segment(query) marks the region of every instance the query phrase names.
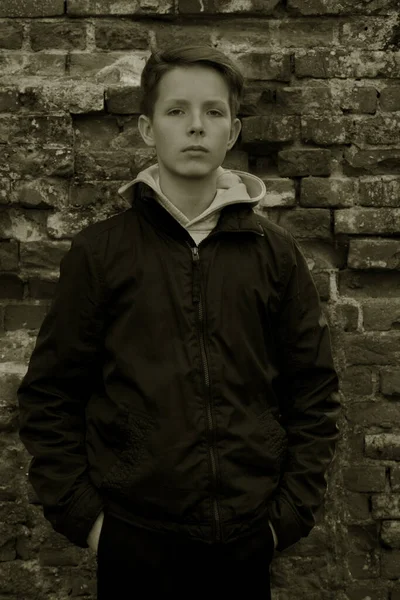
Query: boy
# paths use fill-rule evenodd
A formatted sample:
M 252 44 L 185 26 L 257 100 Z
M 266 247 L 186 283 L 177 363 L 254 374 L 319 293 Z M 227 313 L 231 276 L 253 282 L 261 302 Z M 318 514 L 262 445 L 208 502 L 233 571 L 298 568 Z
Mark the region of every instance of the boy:
M 143 102 L 138 127 L 145 144 L 156 149 L 158 161 L 118 191 L 132 203 L 129 210 L 85 228 L 73 238 L 69 252 L 62 258 L 55 298 L 40 330 L 29 368 L 18 390 L 21 439 L 33 457 L 28 475 L 52 527 L 78 546 L 97 551 L 98 599 L 129 598 L 132 583 L 150 593 L 170 591 L 181 597 L 212 592 L 238 593 L 261 587 L 265 598 L 270 598 L 269 569 L 275 546 L 280 552 L 310 533 L 326 489 L 325 473 L 333 457 L 338 433 L 338 381 L 332 358 L 329 331 L 305 260 L 291 234 L 252 211 L 267 192 L 261 179 L 250 174 L 220 167 L 239 135 L 242 124 L 236 116 L 243 90 L 243 75 L 229 58 L 209 46 L 185 46 L 151 54 L 142 74 Z

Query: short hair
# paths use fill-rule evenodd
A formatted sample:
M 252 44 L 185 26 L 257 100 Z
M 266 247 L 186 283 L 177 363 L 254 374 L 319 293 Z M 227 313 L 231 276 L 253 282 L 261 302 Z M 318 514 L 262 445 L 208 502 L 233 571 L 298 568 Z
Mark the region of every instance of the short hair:
M 141 93 L 140 112 L 153 120 L 154 109 L 158 96 L 158 87 L 163 76 L 168 72 L 177 67 L 203 66 L 210 67 L 219 72 L 227 84 L 229 91 L 229 103 L 232 120 L 237 116 L 243 96 L 244 82 L 244 77 L 238 66 L 226 55 L 210 46 L 204 45 L 174 45 L 158 51 L 153 51 L 146 63 L 141 75 Z

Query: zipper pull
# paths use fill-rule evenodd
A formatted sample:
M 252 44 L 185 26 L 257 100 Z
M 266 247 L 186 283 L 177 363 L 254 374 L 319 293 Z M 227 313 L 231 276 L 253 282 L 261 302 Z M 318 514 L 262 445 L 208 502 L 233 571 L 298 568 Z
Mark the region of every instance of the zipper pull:
M 199 261 L 200 259 L 199 254 L 199 250 L 197 246 L 191 248 L 193 256 L 194 261 Z

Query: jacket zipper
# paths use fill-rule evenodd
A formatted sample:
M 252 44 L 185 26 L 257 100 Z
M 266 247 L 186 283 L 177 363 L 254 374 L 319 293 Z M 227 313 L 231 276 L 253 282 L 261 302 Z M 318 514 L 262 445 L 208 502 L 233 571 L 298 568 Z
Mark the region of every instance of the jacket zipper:
M 193 302 L 198 303 L 199 309 L 199 319 L 201 326 L 201 332 L 200 341 L 203 369 L 205 383 L 208 391 L 206 405 L 207 414 L 210 434 L 212 434 L 214 428 L 211 409 L 210 396 L 210 385 L 207 358 L 205 348 L 203 314 L 203 309 L 200 284 L 200 272 L 199 270 L 198 287 L 196 288 L 194 280 L 193 285 Z M 217 497 L 213 496 L 213 507 L 215 523 L 215 538 L 217 542 L 221 541 L 221 523 Z M 217 472 L 215 454 L 215 450 L 211 442 L 210 444 L 210 454 L 213 477 L 214 478 L 215 490 L 217 485 Z M 186 241 L 191 250 L 193 262 L 196 269 L 199 269 L 200 262 L 199 250 L 197 246 L 193 247 Z M 198 293 L 195 292 L 198 288 Z

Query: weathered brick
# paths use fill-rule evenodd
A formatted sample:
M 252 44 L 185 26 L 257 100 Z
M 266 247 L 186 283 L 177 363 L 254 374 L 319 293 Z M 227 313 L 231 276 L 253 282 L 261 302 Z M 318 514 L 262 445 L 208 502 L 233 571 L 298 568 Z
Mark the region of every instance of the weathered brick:
M 6 147 L 3 151 L 3 157 L 4 163 L 0 162 L 0 175 L 5 174 L 12 179 L 17 179 L 28 176 L 32 177 L 48 176 L 67 177 L 73 175 L 74 166 L 73 153 L 71 148 L 56 148 L 23 146 L 21 147 Z
M 391 17 L 375 16 L 367 16 L 363 18 L 351 19 L 345 22 L 339 23 L 339 43 L 346 48 L 357 47 L 373 50 L 380 50 L 387 47 L 392 38 L 393 31 L 397 23 L 397 15 L 392 14 Z
M 358 204 L 365 206 L 398 207 L 400 207 L 400 178 L 392 176 L 384 176 L 380 178 L 379 177 L 359 177 L 359 197 Z
M 320 116 L 316 117 L 310 116 L 301 116 L 301 139 L 306 142 L 312 142 L 320 145 L 343 144 L 352 142 L 353 137 L 354 125 L 351 118 L 344 116 Z
M 373 300 L 363 305 L 364 323 L 364 328 L 367 330 L 373 330 L 388 331 L 391 329 L 400 329 L 400 302 L 395 299 L 386 299 L 384 300 Z
M 400 86 L 393 86 L 388 86 L 381 91 L 379 100 L 381 109 L 388 112 L 391 111 L 400 111 Z
M 95 25 L 95 39 L 97 47 L 108 50 L 147 49 L 149 45 L 149 31 L 147 26 L 144 26 L 139 22 L 126 21 L 122 20 L 102 21 L 97 21 Z
M 336 23 L 330 20 L 320 20 L 316 29 L 314 19 L 297 21 L 291 19 L 279 22 L 278 29 L 278 42 L 280 46 L 284 48 L 291 47 L 313 47 L 317 46 L 321 47 L 334 45 L 336 41 L 336 37 L 337 27 Z
M 400 149 L 394 148 L 374 148 L 362 149 L 352 145 L 348 148 L 346 148 L 344 153 L 343 172 L 347 175 L 372 175 L 387 174 L 392 175 L 396 173 L 400 173 Z
M 22 24 L 15 22 L 4 21 L 6 22 L 0 22 L 0 48 L 11 49 L 17 49 L 21 48 L 22 44 L 23 36 L 23 31 Z M 1 12 L 1 6 L 0 9 Z
M 332 90 L 328 87 L 320 85 L 319 86 L 289 87 L 278 88 L 276 91 L 276 106 L 287 114 L 310 114 L 314 115 L 323 112 L 333 111 L 333 103 Z
M 4 86 L 0 91 L 0 112 L 16 112 L 19 108 L 18 96 L 18 92 L 16 88 Z
M 37 21 L 31 23 L 30 36 L 31 46 L 34 51 L 38 51 L 49 48 L 71 50 L 84 50 L 86 47 L 86 24 L 78 21 L 61 21 L 43 22 Z
M 8 241 L 0 242 L 0 271 L 15 271 L 18 267 L 18 243 L 14 240 L 10 240 Z
M 359 312 L 358 307 L 350 304 L 342 304 L 336 303 L 332 310 L 332 322 L 334 326 L 338 327 L 344 331 L 356 331 L 358 326 L 358 314 Z
M 71 53 L 69 60 L 69 75 L 72 77 L 78 77 L 83 79 L 87 78 L 90 79 L 105 68 L 114 64 L 121 58 L 121 54 L 111 53 L 83 53 L 77 52 L 75 53 Z M 118 80 L 114 81 L 110 81 L 110 83 L 118 83 Z
M 322 207 L 326 208 L 333 207 L 349 207 L 357 202 L 356 180 L 349 178 L 331 177 L 327 178 L 309 177 L 301 179 L 301 186 L 300 205 L 308 207 Z
M 0 205 L 5 204 L 9 204 L 10 200 L 10 189 L 11 191 L 10 181 L 7 179 L 0 179 Z
M 341 269 L 345 267 L 347 251 L 345 247 L 336 242 L 333 244 L 325 240 L 314 240 L 310 241 L 304 240 L 299 240 L 300 246 L 307 260 L 308 265 L 311 270 L 316 269 Z
M 383 492 L 385 488 L 385 482 L 386 478 L 384 466 L 371 466 L 369 463 L 364 465 L 355 465 L 344 470 L 343 473 L 343 479 L 345 488 L 355 492 Z
M 36 144 L 56 146 L 72 146 L 73 142 L 73 138 L 72 123 L 70 117 L 64 116 L 16 116 L 0 115 L 0 143 L 17 144 Z
M 32 276 L 28 280 L 28 297 L 37 300 L 52 300 L 54 296 L 57 282 L 58 276 L 53 279 L 54 280 L 49 280 Z M 82 222 L 82 228 L 87 224 Z
M 13 331 L 21 329 L 39 329 L 47 312 L 47 307 L 40 305 L 27 305 L 21 304 L 14 306 L 10 305 L 5 307 L 5 315 L 4 326 L 6 331 Z
M 21 242 L 20 247 L 20 253 L 21 267 L 29 269 L 49 269 L 58 270 L 62 258 L 68 250 L 70 246 L 70 242 L 55 242 L 43 241 L 31 242 Z
M 140 108 L 141 92 L 139 86 L 109 86 L 105 92 L 105 100 L 106 108 L 109 113 L 124 114 L 140 114 Z
M 75 157 L 75 172 L 78 177 L 83 180 L 95 180 L 99 179 L 118 180 L 129 180 L 135 177 L 138 171 L 154 163 L 154 152 L 150 149 L 127 149 L 124 151 L 106 151 L 76 152 Z
M 400 466 L 398 465 L 391 465 L 390 468 L 390 485 L 393 492 L 400 492 Z
M 363 396 L 371 395 L 373 391 L 372 380 L 372 373 L 371 369 L 367 367 L 356 366 L 354 367 L 349 367 L 345 369 L 340 378 L 340 388 L 346 398 L 348 395 Z
M 13 274 L 0 274 L 0 299 L 15 299 L 22 300 L 23 296 L 23 292 L 24 286 L 23 282 L 17 275 Z
M 391 548 L 400 548 L 400 521 L 392 521 L 388 520 L 382 522 L 381 535 L 381 539 L 385 545 Z
M 391 550 L 389 551 L 382 551 L 380 559 L 381 567 L 380 572 L 382 579 L 386 579 L 393 580 L 400 578 L 399 564 L 400 558 L 400 551 L 396 550 Z M 391 600 L 395 600 L 392 594 L 391 596 Z
M 261 44 L 268 46 L 269 42 L 268 34 L 271 29 L 267 22 L 263 28 L 258 22 L 254 27 L 252 22 L 239 31 L 227 16 L 222 23 L 215 21 L 211 24 L 186 21 L 183 25 L 179 25 L 174 22 L 169 22 L 159 21 L 152 23 L 152 30 L 155 36 L 156 46 L 159 49 L 169 45 L 172 38 L 177 44 L 185 45 L 195 39 L 197 44 L 213 46 L 214 38 L 217 43 L 219 48 L 223 47 L 224 51 L 228 48 L 233 45 L 236 51 L 246 50 L 249 46 L 254 48 L 254 40 L 258 38 L 266 41 Z
M 122 181 L 95 181 L 97 182 L 76 183 L 71 187 L 70 198 L 71 203 L 75 206 L 87 206 L 93 204 L 104 204 L 109 203 L 115 204 L 115 200 L 118 196 L 118 189 L 122 186 Z
M 326 239 L 331 239 L 330 224 L 330 215 L 329 210 L 321 209 L 310 209 L 295 208 L 291 209 L 268 209 L 268 217 L 276 223 L 288 230 L 297 238 Z
M 351 336 L 344 349 L 348 365 L 370 365 L 374 364 L 379 365 L 396 365 L 400 358 L 400 335 L 396 332 L 392 332 L 385 334 L 365 333 L 363 334 L 346 334 Z
M 368 496 L 365 494 L 353 492 L 345 491 L 344 494 L 344 511 L 345 522 L 350 523 L 358 523 L 372 520 L 369 509 Z
M 400 460 L 400 435 L 395 433 L 381 433 L 377 434 L 365 434 L 365 453 L 367 457 L 390 460 Z
M 263 178 L 263 181 L 266 187 L 266 194 L 259 204 L 263 207 L 286 206 L 294 206 L 296 202 L 294 183 L 292 179 L 284 178 Z
M 396 298 L 400 297 L 400 279 L 397 272 L 356 272 L 349 270 L 344 270 L 339 273 L 339 292 L 341 296 L 346 296 L 358 298 L 382 298 L 380 297 Z
M 330 150 L 324 149 L 289 149 L 280 151 L 278 155 L 278 170 L 280 175 L 288 177 L 313 175 L 316 176 L 330 175 L 331 171 L 331 161 L 332 159 Z
M 386 582 L 374 582 L 370 580 L 366 583 L 359 581 L 346 585 L 345 589 L 346 593 L 345 600 L 387 600 L 387 586 Z M 391 600 L 394 600 L 393 596 Z
M 137 0 L 120 0 L 116 2 L 113 0 L 67 0 L 67 14 L 71 16 L 79 16 L 92 15 L 96 16 L 121 15 L 129 16 L 137 14 L 155 14 L 155 15 L 172 13 L 174 8 L 174 4 L 172 0 L 154 0 L 150 3 L 146 4 L 146 8 L 142 8 L 143 2 L 138 4 Z
M 0 7 L 0 17 L 46 17 L 64 15 L 64 0 L 2 0 Z
M 61 77 L 65 75 L 66 59 L 66 55 L 62 54 L 52 54 L 50 53 L 42 54 L 22 53 L 14 53 L 0 54 L 0 71 L 2 77 L 11 76 L 28 76 Z
M 400 116 L 396 114 L 391 115 L 381 115 L 369 118 L 363 118 L 356 121 L 354 128 L 354 133 L 351 137 L 354 142 L 361 145 L 366 144 L 374 145 L 385 144 L 385 145 L 396 144 L 400 142 Z
M 339 98 L 340 107 L 343 111 L 350 114 L 355 113 L 361 113 L 372 114 L 376 112 L 378 99 L 377 91 L 375 87 L 363 85 L 364 86 L 350 87 L 346 86 L 342 91 Z
M 74 118 L 75 148 L 80 151 L 85 150 L 95 150 L 104 151 L 105 147 L 110 150 L 113 148 L 112 143 L 120 134 L 119 124 L 116 117 L 109 115 L 98 116 L 96 115 L 79 115 Z
M 328 301 L 330 298 L 330 278 L 329 273 L 325 272 L 312 272 L 312 276 L 320 297 L 321 301 Z
M 73 114 L 87 113 L 101 111 L 104 109 L 104 95 L 103 86 L 88 82 L 75 81 L 73 82 L 62 82 L 56 81 L 49 84 L 45 83 L 41 87 L 31 89 L 34 96 L 33 100 L 34 108 L 45 113 L 64 111 Z
M 361 208 L 355 207 L 353 208 L 336 210 L 334 215 L 335 225 L 335 233 L 360 234 L 391 234 L 400 232 L 400 209 L 384 208 L 377 209 L 373 208 Z
M 370 0 L 363 0 L 356 2 L 353 0 L 288 0 L 288 9 L 292 11 L 294 16 L 299 15 L 323 15 L 364 14 L 376 13 L 383 14 L 390 14 L 390 9 L 397 7 L 396 0 L 378 0 L 371 5 Z
M 383 395 L 388 396 L 400 396 L 400 369 L 380 369 L 380 390 Z
M 351 553 L 345 558 L 352 578 L 357 579 L 366 580 L 364 579 L 378 578 L 380 574 L 379 564 L 379 560 L 373 552 L 369 552 L 365 553 Z
M 42 178 L 44 179 L 22 180 L 18 180 L 13 182 L 11 194 L 11 202 L 29 208 L 36 208 L 55 207 L 60 209 L 68 205 L 68 196 L 69 184 L 68 180 L 57 178 Z
M 385 239 L 376 240 L 368 239 L 364 240 L 360 239 L 351 239 L 350 243 L 348 261 L 348 266 L 353 269 L 381 269 L 400 270 L 400 254 L 399 243 L 397 240 Z
M 295 72 L 297 77 L 310 77 L 327 79 L 330 78 L 376 78 L 380 77 L 389 78 L 398 78 L 400 74 L 400 52 L 369 51 L 365 51 L 357 49 L 349 51 L 345 50 L 334 50 L 330 51 L 322 49 L 320 50 L 307 50 L 309 51 L 297 50 L 295 57 Z
M 346 408 L 346 418 L 350 424 L 364 428 L 384 428 L 391 431 L 393 427 L 399 428 L 400 424 L 400 408 L 398 403 L 372 400 L 373 401 L 359 401 L 350 403 Z M 365 440 L 364 438 L 363 451 L 363 455 L 365 448 Z
M 242 143 L 271 142 L 284 142 L 293 141 L 296 135 L 298 128 L 298 122 L 297 117 L 275 115 L 271 117 L 263 116 L 246 117 L 242 119 Z
M 235 55 L 235 62 L 246 75 L 246 79 L 266 80 L 285 81 L 289 82 L 291 78 L 290 57 L 288 54 L 273 54 L 262 52 L 254 52 L 248 51 L 245 53 Z
M 83 79 L 88 78 L 92 79 L 97 83 L 103 83 L 107 85 L 122 84 L 138 86 L 140 83 L 141 74 L 147 59 L 143 56 L 138 56 L 133 53 L 122 55 L 110 52 L 111 53 L 93 54 L 83 54 L 75 53 L 71 54 L 70 67 L 70 73 L 73 77 L 78 76 Z
M 280 0 L 265 0 L 261 3 L 257 0 L 249 0 L 244 3 L 239 0 L 178 0 L 177 7 L 178 14 L 196 14 L 201 13 L 205 14 L 224 13 L 228 12 L 232 14 L 255 13 L 255 12 L 261 15 L 266 15 L 270 14 L 278 3 Z

